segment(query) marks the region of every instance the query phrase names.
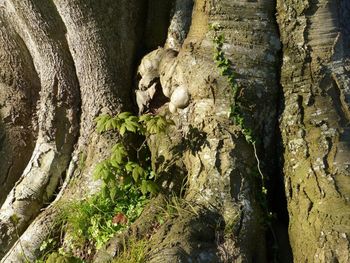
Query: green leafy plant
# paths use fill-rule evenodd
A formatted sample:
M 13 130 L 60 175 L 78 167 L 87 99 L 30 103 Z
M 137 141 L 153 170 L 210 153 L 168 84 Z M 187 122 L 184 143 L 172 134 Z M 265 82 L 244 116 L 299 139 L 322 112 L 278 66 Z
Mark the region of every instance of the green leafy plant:
M 66 256 L 61 254 L 57 252 L 52 252 L 54 253 L 49 254 L 45 260 L 36 260 L 35 263 L 83 263 L 83 261 L 77 258 L 70 256 Z
M 108 240 L 112 234 L 120 229 L 120 224 L 117 226 L 113 225 L 114 215 L 124 215 L 128 222 L 133 222 L 140 214 L 147 200 L 146 196 L 156 194 L 159 189 L 155 181 L 157 177 L 155 172 L 151 168 L 150 157 L 150 153 L 146 143 L 146 139 L 153 134 L 164 133 L 169 126 L 174 124 L 173 121 L 168 119 L 163 116 L 146 114 L 139 117 L 133 115 L 129 112 L 124 112 L 115 116 L 105 115 L 101 115 L 96 119 L 98 132 L 116 131 L 120 134 L 121 138 L 120 142 L 113 147 L 110 157 L 97 165 L 94 172 L 94 178 L 102 180 L 102 187 L 101 198 L 111 206 L 107 209 L 97 208 L 104 213 L 98 216 L 94 211 L 84 212 L 90 219 L 89 227 L 85 227 L 88 231 L 84 236 L 93 236 L 97 249 Z M 144 141 L 137 147 L 131 147 L 127 139 L 128 134 L 134 134 L 144 137 Z M 93 206 L 88 205 L 88 207 L 97 207 L 97 203 Z M 81 217 L 76 217 L 81 221 Z
M 103 183 L 102 190 L 105 196 L 109 195 L 111 199 L 115 198 L 123 185 L 131 184 L 136 185 L 143 195 L 150 194 L 156 194 L 159 188 L 155 182 L 156 177 L 156 173 L 151 169 L 149 151 L 145 143 L 145 139 L 138 149 L 126 146 L 126 140 L 122 140 L 112 148 L 112 153 L 110 157 L 97 165 L 94 174 L 94 179 L 101 179 Z M 116 116 L 102 115 L 97 118 L 97 131 L 104 132 L 112 130 L 119 132 L 123 139 L 128 133 L 132 133 L 147 137 L 153 134 L 161 133 L 166 131 L 167 127 L 174 124 L 172 120 L 167 119 L 163 116 L 147 114 L 137 117 L 128 112 L 124 112 Z
M 102 115 L 97 118 L 97 131 L 101 133 L 109 131 L 115 131 L 119 133 L 121 139 L 112 149 L 110 157 L 97 165 L 94 171 L 94 179 L 103 181 L 101 191 L 85 200 L 61 204 L 60 225 L 69 235 L 69 239 L 63 248 L 61 240 L 47 239 L 41 245 L 41 258 L 36 262 L 51 262 L 55 260 L 62 262 L 81 262 L 72 255 L 76 251 L 80 251 L 79 257 L 90 257 L 94 249 L 98 250 L 116 233 L 124 230 L 139 217 L 150 197 L 158 192 L 158 186 L 155 181 L 157 177 L 155 172 L 151 168 L 150 152 L 146 143 L 146 139 L 153 134 L 165 132 L 168 127 L 174 123 L 162 116 L 157 116 L 148 114 L 137 117 L 128 112 L 124 112 L 116 116 Z M 82 167 L 84 166 L 85 156 L 81 156 Z M 139 137 L 143 137 L 143 142 L 139 142 Z M 85 256 L 80 256 L 81 252 Z
M 120 142 L 113 146 L 111 156 L 97 165 L 94 171 L 94 179 L 102 181 L 102 185 L 101 192 L 87 200 L 80 203 L 72 204 L 66 208 L 66 220 L 68 228 L 73 229 L 72 233 L 73 243 L 78 244 L 92 243 L 96 249 L 101 248 L 115 233 L 124 229 L 139 217 L 147 201 L 149 196 L 157 193 L 159 189 L 155 181 L 156 177 L 156 173 L 151 169 L 149 150 L 145 142 L 148 136 L 158 133 L 165 132 L 168 126 L 174 123 L 162 116 L 157 116 L 148 114 L 137 117 L 128 112 L 124 112 L 116 116 L 102 115 L 96 119 L 98 132 L 116 131 L 120 134 L 121 138 Z M 143 136 L 145 140 L 137 147 L 133 147 L 129 142 L 128 137 L 131 133 L 139 136 Z
M 124 229 L 138 218 L 143 210 L 144 206 L 148 201 L 146 196 L 142 195 L 135 185 L 127 184 L 120 188 L 114 199 L 106 197 L 101 193 L 98 194 L 82 202 L 70 204 L 64 209 L 67 226 L 70 230 L 74 246 L 83 245 L 87 243 L 93 244 L 96 249 L 100 249 L 115 233 Z

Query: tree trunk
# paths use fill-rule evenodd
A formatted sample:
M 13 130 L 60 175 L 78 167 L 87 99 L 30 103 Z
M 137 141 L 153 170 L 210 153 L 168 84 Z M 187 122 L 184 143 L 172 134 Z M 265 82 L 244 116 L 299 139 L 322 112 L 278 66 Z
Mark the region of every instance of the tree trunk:
M 40 78 L 41 89 L 40 94 L 40 101 L 38 113 L 38 132 L 36 144 L 31 158 L 21 176 L 9 194 L 0 211 L 0 229 L 1 243 L 0 256 L 4 254 L 17 238 L 18 233 L 22 232 L 37 215 L 44 204 L 50 201 L 59 181 L 61 176 L 67 168 L 73 147 L 76 142 L 78 127 L 78 109 L 80 101 L 79 96 L 78 82 L 75 73 L 74 64 L 69 52 L 64 35 L 64 27 L 58 15 L 50 3 L 46 3 L 39 6 L 33 1 L 9 1 L 5 3 L 7 9 L 3 23 L 13 25 L 19 36 L 25 43 L 32 57 L 35 68 Z
M 14 1 L 5 3 L 6 17 L 5 23 L 13 23 L 30 51 L 35 66 L 41 78 L 41 102 L 39 112 L 39 129 L 37 143 L 32 158 L 22 176 L 0 210 L 1 222 L 1 256 L 10 249 L 17 238 L 37 215 L 44 204 L 50 201 L 59 181 L 67 168 L 71 159 L 71 174 L 81 153 L 86 154 L 86 171 L 79 171 L 82 191 L 78 195 L 83 196 L 97 190 L 92 183 L 91 172 L 95 164 L 107 155 L 113 140 L 106 142 L 106 138 L 102 138 L 94 133 L 94 119 L 101 113 L 115 114 L 123 108 L 130 108 L 130 90 L 138 36 L 137 28 L 140 9 L 145 3 L 141 1 L 124 1 L 116 3 L 107 1 L 102 5 L 93 2 L 63 1 L 42 4 L 37 1 Z M 23 253 L 30 259 L 34 259 L 41 243 L 47 237 L 48 231 L 41 232 L 48 222 L 43 222 L 43 215 L 36 220 L 3 260 L 7 262 L 16 262 L 23 259 Z M 106 13 L 116 13 L 118 20 L 113 20 L 112 16 L 105 16 Z M 77 141 L 79 116 L 80 135 Z M 77 149 L 72 156 L 74 143 Z M 47 214 L 52 214 L 52 209 L 48 209 Z M 79 192 L 75 189 L 70 192 Z M 14 216 L 18 222 L 14 222 Z
M 224 50 L 228 58 L 233 61 L 238 83 L 242 88 L 242 101 L 248 110 L 243 113 L 262 142 L 258 147 L 269 149 L 272 145 L 272 139 L 276 117 L 278 84 L 277 75 L 279 41 L 273 15 L 274 10 L 273 1 L 242 4 L 230 1 L 195 1 L 190 31 L 178 55 L 174 57 L 173 53 L 159 51 L 146 56 L 140 65 L 152 65 L 159 61 L 159 75 L 154 74 L 154 68 L 150 68 L 148 72 L 141 71 L 141 89 L 146 82 L 152 85 L 153 81 L 146 81 L 151 77 L 156 78 L 160 77 L 160 84 L 164 94 L 169 97 L 176 87 L 185 86 L 191 97 L 190 104 L 183 110 L 179 110 L 171 115 L 177 126 L 164 137 L 159 136 L 151 138 L 150 145 L 155 167 L 162 167 L 176 158 L 178 162 L 169 169 L 169 185 L 179 184 L 178 177 L 183 169 L 187 173 L 186 200 L 199 213 L 182 215 L 178 218 L 164 225 L 152 239 L 157 248 L 152 253 L 150 262 L 158 262 L 162 259 L 168 262 L 187 261 L 210 262 L 226 261 L 249 262 L 266 262 L 265 243 L 261 222 L 262 214 L 257 197 L 259 177 L 253 177 L 257 165 L 254 155 L 253 147 L 245 141 L 239 127 L 235 126 L 227 117 L 232 97 L 229 84 L 225 78 L 220 76 L 213 60 L 214 31 L 209 29 L 210 24 L 220 24 L 221 29 L 217 34 L 225 33 Z M 222 231 L 231 227 L 230 238 L 221 238 Z M 169 114 L 168 103 L 157 111 Z M 265 104 L 258 104 L 257 100 L 270 101 Z M 255 35 L 247 35 L 254 30 Z M 266 160 L 272 157 L 266 154 Z M 264 21 L 258 21 L 258 17 Z
M 280 126 L 283 138 L 284 152 L 284 170 L 286 191 L 290 221 L 289 232 L 295 262 L 348 262 L 350 258 L 349 249 L 350 213 L 349 196 L 350 198 L 349 155 L 349 82 L 349 30 L 350 6 L 349 1 L 325 1 L 304 2 L 278 1 L 278 18 L 283 46 L 283 63 L 281 80 L 283 87 L 285 105 Z
M 55 230 L 61 202 L 84 199 L 100 190 L 100 182 L 91 179 L 95 165 L 110 154 L 111 146 L 120 139 L 115 133 L 96 134 L 94 118 L 105 113 L 114 115 L 123 111 L 142 112 L 147 111 L 168 116 L 176 123 L 167 133 L 149 136 L 147 142 L 151 151 L 152 167 L 157 173 L 163 196 L 178 194 L 182 213 L 168 219 L 152 235 L 148 262 L 271 262 L 276 255 L 271 255 L 271 244 L 283 238 L 277 223 L 266 222 L 265 183 L 275 185 L 269 191 L 271 202 L 281 179 L 278 167 L 277 144 L 283 144 L 283 166 L 290 222 L 289 233 L 295 262 L 349 262 L 349 234 L 348 125 L 350 114 L 348 106 L 349 66 L 349 26 L 344 22 L 349 16 L 349 5 L 345 0 L 312 2 L 277 0 L 277 25 L 275 1 L 269 0 L 250 1 L 228 0 L 100 0 L 0 0 L 0 101 L 1 170 L 0 178 L 3 188 L 0 198 L 0 262 L 34 262 L 40 253 L 40 246 Z M 153 227 L 152 221 L 165 204 L 160 196 L 154 200 L 132 227 L 141 236 L 146 236 Z M 221 75 L 214 59 L 216 37 L 222 34 L 223 38 L 222 52 L 229 61 L 239 92 L 235 95 L 227 78 Z M 111 245 L 95 255 L 95 262 L 104 262 L 117 254 L 117 249 Z M 244 121 L 244 127 L 228 117 L 233 104 L 238 104 Z M 276 133 L 280 92 L 279 76 L 283 87 L 280 128 L 282 143 Z M 280 75 L 280 40 L 283 45 L 283 63 Z M 247 129 L 252 130 L 253 140 L 246 139 Z M 120 243 L 120 236 L 116 236 L 113 242 Z M 77 165 L 83 158 L 84 167 Z M 275 235 L 275 241 L 266 239 Z M 285 263 L 290 259 L 280 258 Z
M 37 123 L 35 110 L 40 88 L 40 82 L 36 72 L 28 50 L 22 40 L 10 25 L 6 24 L 0 28 L 1 40 L 0 45 L 1 59 L 0 73 L 1 83 L 0 97 L 1 99 L 1 125 L 0 137 L 1 139 L 1 154 L 0 165 L 1 169 L 0 176 L 1 191 L 0 196 L 0 205 L 2 205 L 6 197 L 20 176 L 30 158 L 35 143 L 36 129 Z M 4 14 L 1 9 L 1 21 L 4 21 Z

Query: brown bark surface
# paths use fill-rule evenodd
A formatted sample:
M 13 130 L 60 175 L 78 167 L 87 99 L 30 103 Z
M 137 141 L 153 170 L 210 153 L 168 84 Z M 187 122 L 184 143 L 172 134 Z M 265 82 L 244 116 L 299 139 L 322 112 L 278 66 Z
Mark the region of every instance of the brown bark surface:
M 1 105 L 0 114 L 1 118 L 0 129 L 0 149 L 1 153 L 0 164 L 0 183 L 1 187 L 0 200 L 0 206 L 4 202 L 5 198 L 17 181 L 29 160 L 34 148 L 36 132 L 37 120 L 35 111 L 40 87 L 40 82 L 28 50 L 21 38 L 10 25 L 5 23 L 0 28 L 0 55 L 1 59 L 0 72 L 0 95 Z M 5 15 L 3 11 L 0 11 L 1 20 L 3 20 Z
M 284 152 L 284 170 L 286 191 L 290 221 L 289 234 L 295 262 L 348 262 L 350 258 L 349 250 L 350 212 L 349 199 L 350 195 L 349 158 L 349 67 L 349 24 L 344 21 L 349 21 L 349 1 L 278 1 L 277 11 L 283 47 L 283 63 L 281 77 L 284 95 L 284 108 L 280 126 L 283 138 Z
M 1 262 L 17 262 L 34 261 L 38 255 L 40 246 L 55 229 L 61 201 L 81 200 L 100 190 L 100 182 L 92 181 L 92 173 L 97 163 L 108 156 L 112 145 L 120 139 L 115 133 L 96 134 L 95 118 L 101 114 L 116 114 L 122 111 L 147 111 L 168 116 L 176 123 L 167 134 L 152 135 L 147 140 L 152 156 L 152 166 L 159 176 L 158 180 L 163 196 L 181 193 L 180 213 L 167 219 L 158 231 L 152 232 L 150 262 L 270 262 L 277 255 L 271 255 L 271 244 L 281 239 L 283 232 L 275 232 L 276 241 L 267 240 L 266 209 L 262 193 L 262 180 L 278 187 L 279 175 L 276 148 L 280 142 L 283 149 L 282 163 L 290 223 L 289 234 L 295 262 L 348 262 L 350 246 L 349 164 L 350 134 L 349 85 L 350 55 L 350 5 L 348 0 L 325 0 L 315 1 L 281 0 L 270 0 L 249 1 L 231 0 L 100 0 L 0 0 L 0 185 L 0 254 Z M 224 34 L 223 52 L 231 62 L 240 93 L 234 98 L 227 77 L 221 76 L 214 60 L 214 36 Z M 167 205 L 163 198 L 157 198 L 131 228 L 141 236 L 147 236 L 156 216 Z M 233 100 L 239 101 L 246 126 L 253 131 L 255 146 L 246 141 L 241 127 L 227 116 Z M 121 238 L 117 236 L 110 248 L 96 255 L 95 262 L 102 262 L 116 254 Z M 280 125 L 281 143 L 276 133 L 279 106 L 281 113 Z M 278 229 L 282 224 L 270 224 L 270 229 Z M 84 159 L 84 166 L 77 166 L 80 159 Z M 263 175 L 256 173 L 261 167 Z M 176 101 L 181 94 L 183 101 Z M 290 259 L 280 258 L 284 263 Z M 283 46 L 281 63 L 281 42 Z

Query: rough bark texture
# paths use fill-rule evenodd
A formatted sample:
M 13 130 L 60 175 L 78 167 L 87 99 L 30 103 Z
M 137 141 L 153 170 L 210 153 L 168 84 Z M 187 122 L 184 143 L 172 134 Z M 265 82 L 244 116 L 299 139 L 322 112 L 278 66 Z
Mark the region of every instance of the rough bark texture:
M 2 205 L 6 197 L 22 173 L 32 153 L 34 146 L 36 119 L 35 112 L 36 104 L 40 87 L 40 82 L 36 72 L 29 52 L 22 40 L 9 24 L 3 23 L 0 26 L 0 55 L 1 59 L 0 72 L 0 101 L 1 106 L 0 113 L 1 118 L 0 129 L 0 151 L 1 156 L 0 163 L 0 183 L 1 187 L 0 200 L 0 205 Z M 0 21 L 4 21 L 4 12 L 0 9 Z
M 40 1 L 19 1 L 12 4 L 7 3 L 6 7 L 11 20 L 16 22 L 18 26 L 17 30 L 27 30 L 31 33 L 25 35 L 36 68 L 40 72 L 42 89 L 41 94 L 41 109 L 39 109 L 39 125 L 38 145 L 42 144 L 41 140 L 55 140 L 62 144 L 61 139 L 65 144 L 66 149 L 60 145 L 52 150 L 63 162 L 51 166 L 57 170 L 52 174 L 48 172 L 42 175 L 51 182 L 49 197 L 36 190 L 37 198 L 44 198 L 46 203 L 56 188 L 58 179 L 68 167 L 68 162 L 71 158 L 73 142 L 77 145 L 68 172 L 67 180 L 74 176 L 78 178 L 65 198 L 80 197 L 98 190 L 96 183 L 92 183 L 91 173 L 97 162 L 106 157 L 114 140 L 105 136 L 98 136 L 94 131 L 94 119 L 101 113 L 115 114 L 122 109 L 130 109 L 130 90 L 133 77 L 133 64 L 139 36 L 140 11 L 145 5 L 145 1 L 105 1 L 101 3 L 82 1 L 59 1 L 37 5 Z M 54 221 L 51 216 L 57 209 L 51 207 L 31 225 L 3 260 L 5 262 L 18 262 L 23 260 L 23 248 L 28 259 L 33 260 L 38 252 L 41 242 L 45 240 Z M 23 209 L 14 211 L 12 203 L 19 202 L 10 196 L 1 211 L 3 215 L 2 220 L 3 237 L 1 248 L 2 253 L 6 252 L 17 238 L 17 232 L 20 234 L 37 214 L 44 203 L 42 199 L 40 203 L 23 203 Z M 61 103 L 75 108 L 70 111 L 75 118 L 80 115 L 80 133 L 79 140 L 70 141 L 63 133 L 69 128 L 64 119 L 53 118 L 55 124 L 51 123 L 48 114 L 54 114 L 61 118 L 66 116 L 64 108 L 54 108 Z M 85 171 L 77 170 L 76 163 L 81 154 L 85 155 Z M 14 214 L 18 215 L 20 219 L 19 225 L 14 226 L 10 216 Z M 71 97 L 61 95 L 64 102 L 60 102 L 60 91 L 75 95 Z M 33 178 L 25 173 L 24 178 L 33 184 Z M 29 189 L 27 184 L 22 184 L 23 191 Z M 47 187 L 39 180 L 38 187 Z M 55 135 L 55 128 L 60 132 Z M 46 150 L 51 154 L 51 147 Z M 22 213 L 29 213 L 25 215 L 22 220 Z M 8 224 L 12 227 L 9 232 Z M 41 147 L 37 153 L 41 154 Z M 77 126 L 74 133 L 77 134 Z M 50 132 L 49 136 L 45 135 Z
M 136 99 L 140 112 L 148 111 L 166 115 L 176 122 L 167 135 L 152 135 L 148 141 L 152 155 L 152 165 L 159 177 L 163 195 L 183 193 L 182 212 L 168 219 L 152 236 L 150 242 L 153 248 L 149 255 L 149 262 L 268 262 L 261 204 L 261 177 L 256 175 L 258 155 L 265 178 L 276 181 L 275 131 L 279 88 L 280 38 L 283 44 L 283 63 L 281 77 L 284 97 L 280 127 L 284 149 L 284 174 L 290 221 L 289 231 L 295 262 L 350 262 L 349 150 L 350 132 L 349 85 L 350 55 L 349 0 L 321 0 L 317 1 L 277 0 L 277 8 L 280 37 L 277 32 L 275 0 L 248 1 L 232 0 L 104 0 L 0 0 L 0 182 L 3 190 L 0 194 L 0 257 L 4 263 L 34 261 L 38 254 L 40 245 L 55 227 L 60 201 L 78 200 L 98 191 L 99 183 L 93 181 L 91 175 L 96 163 L 109 155 L 111 147 L 119 138 L 113 134 L 98 135 L 95 131 L 95 118 L 102 113 L 116 114 L 121 111 L 137 111 L 133 98 L 133 86 L 137 86 Z M 232 63 L 239 89 L 239 99 L 247 126 L 253 130 L 257 152 L 244 138 L 241 128 L 227 117 L 234 98 L 228 80 L 221 75 L 213 60 L 214 36 L 222 33 L 225 37 L 223 50 Z M 153 202 L 133 227 L 134 231 L 145 235 L 165 201 L 160 197 Z M 102 263 L 117 251 L 115 245 L 95 260 Z M 55 193 L 59 193 L 54 202 L 44 209 L 52 200 Z M 163 46 L 145 56 L 139 57 L 159 46 Z M 217 30 L 209 29 L 210 24 L 217 24 Z M 84 166 L 78 167 L 77 160 L 83 160 Z M 134 83 L 137 73 L 141 80 Z
M 277 69 L 279 42 L 273 15 L 274 9 L 273 1 L 264 1 L 260 3 L 241 3 L 237 1 L 195 1 L 190 31 L 178 55 L 170 51 L 150 53 L 141 64 L 151 65 L 148 74 L 143 71 L 141 82 L 142 89 L 145 83 L 153 84 L 158 76 L 163 93 L 173 101 L 172 95 L 178 87 L 185 87 L 191 96 L 190 103 L 186 108 L 170 114 L 167 103 L 157 111 L 170 115 L 177 125 L 166 137 L 158 136 L 151 138 L 150 143 L 155 168 L 165 167 L 174 160 L 178 161 L 170 167 L 169 175 L 165 181 L 169 187 L 179 185 L 178 176 L 187 172 L 186 194 L 185 199 L 197 212 L 182 215 L 164 225 L 152 239 L 157 248 L 152 251 L 151 262 L 158 262 L 162 259 L 168 262 L 188 261 L 203 262 L 233 261 L 238 262 L 262 262 L 266 260 L 264 249 L 265 244 L 261 222 L 262 215 L 257 201 L 258 179 L 253 175 L 257 165 L 254 156 L 253 147 L 246 142 L 239 129 L 227 117 L 230 106 L 231 91 L 226 79 L 220 76 L 213 60 L 213 42 L 214 32 L 209 30 L 209 24 L 214 23 L 220 24 L 222 29 L 218 34 L 225 33 L 224 52 L 233 62 L 239 84 L 242 88 L 241 100 L 246 108 L 245 116 L 263 142 L 260 147 L 269 151 L 276 117 L 277 81 Z M 232 228 L 230 238 L 222 239 L 219 235 L 226 229 Z M 264 104 L 257 104 L 257 99 L 271 102 Z M 159 63 L 158 75 L 154 72 Z M 154 96 L 153 100 L 161 99 Z
M 6 11 L 6 18 L 5 22 L 14 26 L 18 34 L 23 40 L 32 56 L 35 68 L 40 78 L 41 87 L 38 117 L 38 132 L 37 141 L 30 160 L 22 175 L 8 196 L 0 211 L 0 224 L 1 246 L 0 253 L 2 257 L 16 239 L 18 234 L 22 233 L 26 227 L 37 215 L 44 204 L 50 201 L 62 174 L 67 169 L 72 149 L 77 137 L 77 133 L 79 96 L 78 83 L 75 73 L 74 64 L 69 52 L 64 35 L 64 27 L 56 11 L 49 2 L 39 4 L 35 1 L 7 1 L 5 5 Z
M 278 1 L 278 18 L 283 46 L 283 53 L 282 82 L 284 94 L 284 108 L 280 126 L 283 138 L 284 152 L 284 165 L 285 183 L 290 221 L 289 232 L 295 262 L 350 262 L 350 245 L 349 241 L 350 219 L 349 138 L 349 83 L 349 32 L 350 6 L 349 1 L 286 1 Z

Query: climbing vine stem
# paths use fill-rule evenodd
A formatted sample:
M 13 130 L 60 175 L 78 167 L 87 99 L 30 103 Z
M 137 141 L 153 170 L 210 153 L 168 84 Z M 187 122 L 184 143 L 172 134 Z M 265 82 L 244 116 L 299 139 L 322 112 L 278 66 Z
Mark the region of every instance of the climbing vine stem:
M 218 32 L 221 28 L 220 25 L 211 25 L 211 28 L 214 32 L 214 56 L 213 58 L 218 68 L 221 75 L 227 78 L 230 85 L 233 97 L 233 100 L 230 106 L 229 116 L 234 122 L 234 123 L 240 127 L 243 135 L 248 143 L 252 144 L 254 151 L 254 155 L 257 162 L 257 168 L 259 173 L 261 177 L 262 185 L 262 191 L 266 196 L 267 190 L 265 186 L 265 178 L 261 170 L 260 164 L 260 160 L 257 153 L 256 142 L 254 139 L 252 130 L 247 126 L 242 112 L 242 105 L 239 99 L 239 95 L 241 90 L 239 86 L 236 81 L 236 75 L 233 70 L 232 63 L 225 55 L 223 48 L 225 38 L 223 34 L 218 34 Z
M 248 127 L 245 120 L 243 115 L 242 104 L 240 100 L 241 89 L 236 80 L 236 75 L 233 69 L 232 62 L 226 57 L 223 49 L 224 45 L 225 38 L 223 34 L 218 32 L 223 28 L 217 24 L 213 24 L 209 27 L 214 33 L 213 44 L 214 42 L 214 56 L 213 58 L 219 71 L 221 76 L 226 77 L 230 85 L 233 97 L 228 117 L 233 120 L 235 124 L 241 128 L 241 131 L 244 136 L 246 141 L 252 145 L 254 150 L 254 155 L 257 162 L 257 170 L 261 178 L 261 185 L 262 203 L 261 205 L 265 212 L 267 221 L 266 223 L 270 230 L 274 241 L 274 249 L 278 249 L 276 236 L 271 224 L 273 216 L 272 212 L 269 211 L 267 203 L 267 189 L 265 185 L 265 177 L 261 170 L 260 160 L 257 153 L 256 141 L 254 138 L 252 129 Z M 274 251 L 274 258 L 278 252 Z M 273 262 L 277 262 L 275 257 Z

